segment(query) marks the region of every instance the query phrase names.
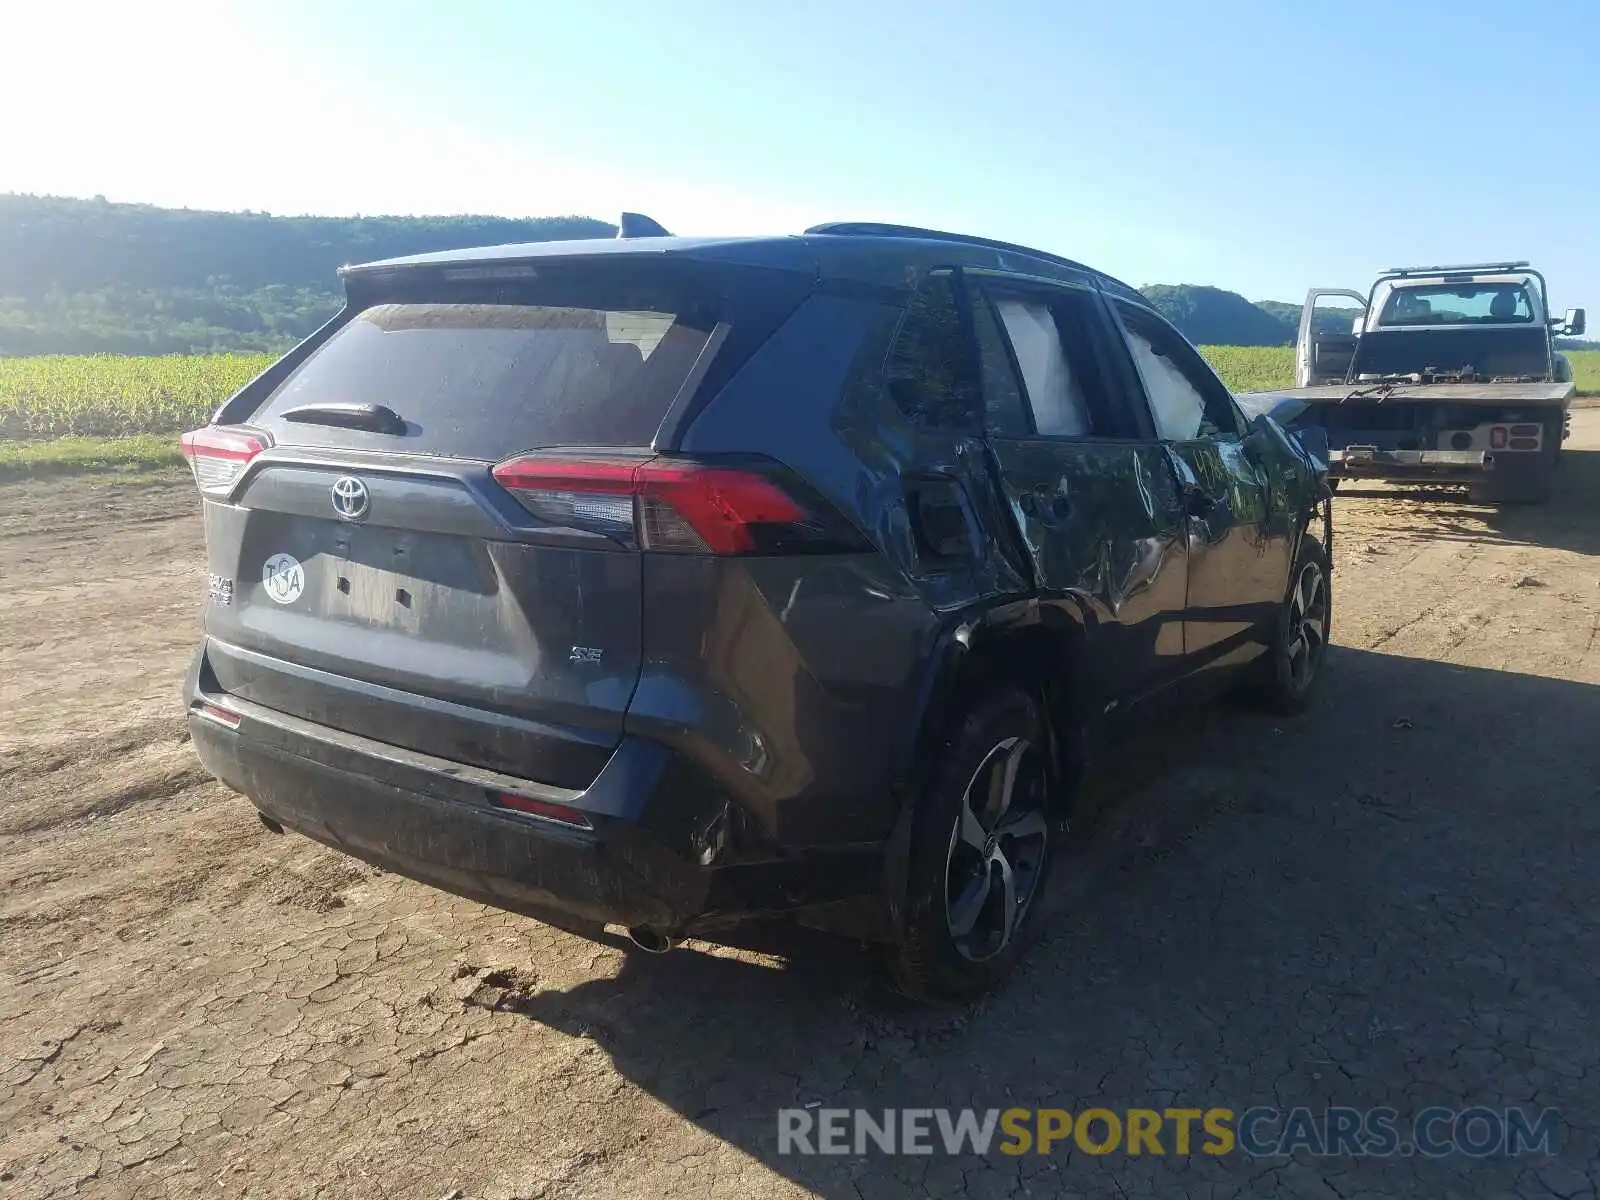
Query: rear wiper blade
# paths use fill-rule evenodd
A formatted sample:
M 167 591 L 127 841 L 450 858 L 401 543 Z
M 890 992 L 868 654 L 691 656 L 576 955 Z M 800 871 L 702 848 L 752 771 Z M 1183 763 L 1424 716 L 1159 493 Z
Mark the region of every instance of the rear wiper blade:
M 389 407 L 378 404 L 321 403 L 301 406 L 284 411 L 280 415 L 283 420 L 301 423 L 317 424 L 397 435 L 405 433 L 406 424 L 403 418 Z

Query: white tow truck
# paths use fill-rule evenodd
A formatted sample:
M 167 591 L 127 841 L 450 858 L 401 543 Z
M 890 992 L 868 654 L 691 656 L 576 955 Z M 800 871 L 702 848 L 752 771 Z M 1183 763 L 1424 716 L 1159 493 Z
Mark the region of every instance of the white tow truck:
M 1555 336 L 1581 336 L 1586 324 L 1582 308 L 1551 318 L 1545 277 L 1523 260 L 1448 266 L 1397 268 L 1383 272 L 1365 294 L 1345 288 L 1312 288 L 1303 306 L 1295 352 L 1295 389 L 1272 393 L 1279 417 L 1298 427 L 1319 427 L 1326 432 L 1332 478 L 1408 479 L 1470 484 L 1474 501 L 1536 504 L 1547 499 L 1567 428 L 1573 384 L 1570 364 L 1555 346 Z

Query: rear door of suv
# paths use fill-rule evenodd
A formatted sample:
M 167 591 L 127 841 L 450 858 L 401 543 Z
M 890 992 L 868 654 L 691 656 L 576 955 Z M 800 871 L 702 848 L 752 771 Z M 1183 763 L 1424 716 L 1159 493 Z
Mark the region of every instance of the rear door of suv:
M 1183 669 L 1183 617 L 1187 584 L 1182 504 L 1165 451 L 1130 398 L 1135 393 L 1112 341 L 1114 334 L 1098 291 L 1087 276 L 1077 285 L 967 270 L 966 278 L 982 365 L 985 421 L 1003 485 L 1032 561 L 1037 586 L 1043 596 L 1073 605 L 1088 628 L 1096 692 L 1094 713 L 1122 706 L 1176 678 Z
M 765 337 L 812 286 L 805 273 L 612 253 L 592 260 L 541 259 L 534 265 L 412 268 L 349 280 L 352 315 L 268 394 L 243 394 L 185 444 L 203 493 L 212 597 L 206 616 L 208 667 L 220 689 L 292 715 L 399 746 L 572 789 L 588 785 L 618 742 L 641 660 L 641 537 L 705 548 L 697 522 L 721 520 L 722 509 L 692 510 L 706 476 L 664 472 L 651 449 L 661 427 Z

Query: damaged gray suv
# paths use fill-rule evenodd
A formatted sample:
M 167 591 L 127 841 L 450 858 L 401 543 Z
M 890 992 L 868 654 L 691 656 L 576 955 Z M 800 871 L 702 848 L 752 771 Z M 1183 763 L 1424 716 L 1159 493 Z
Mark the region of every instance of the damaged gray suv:
M 185 686 L 193 740 L 207 768 L 254 803 L 265 820 L 436 887 L 523 914 L 622 925 L 647 949 L 754 917 L 787 916 L 883 942 L 896 982 L 911 995 L 961 1000 L 992 986 L 1018 958 L 1084 763 L 1101 738 L 1155 695 L 1242 678 L 1284 709 L 1302 705 L 1318 676 L 1329 632 L 1331 516 L 1323 462 L 1264 416 L 1249 421 L 1196 351 L 1131 288 L 1069 260 L 1007 244 L 907 227 L 843 223 L 784 238 L 691 240 L 629 217 L 618 240 L 474 249 L 346 268 L 346 309 L 182 440 L 202 496 L 211 584 L 202 645 Z

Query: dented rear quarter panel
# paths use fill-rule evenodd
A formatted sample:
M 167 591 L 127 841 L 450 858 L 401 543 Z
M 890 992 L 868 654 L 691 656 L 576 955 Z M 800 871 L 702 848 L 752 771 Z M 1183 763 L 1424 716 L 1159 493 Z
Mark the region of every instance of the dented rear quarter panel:
M 925 671 L 961 614 L 991 599 L 1026 592 L 1028 580 L 987 537 L 973 561 L 935 565 L 919 554 L 907 502 L 907 476 L 921 473 L 949 478 L 963 489 L 976 515 L 992 502 L 981 442 L 923 438 L 903 421 L 882 387 L 882 364 L 904 297 L 888 289 L 847 294 L 814 293 L 702 410 L 682 436 L 681 451 L 691 454 L 761 453 L 794 470 L 865 534 L 876 554 L 693 563 L 659 557 L 646 565 L 644 668 L 628 720 L 631 730 L 696 741 L 698 751 L 767 835 L 789 847 L 884 840 L 900 811 L 898 787 L 927 685 Z M 817 403 L 818 395 L 841 397 L 835 405 Z

